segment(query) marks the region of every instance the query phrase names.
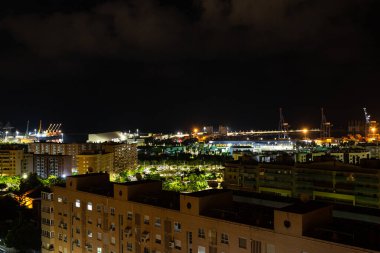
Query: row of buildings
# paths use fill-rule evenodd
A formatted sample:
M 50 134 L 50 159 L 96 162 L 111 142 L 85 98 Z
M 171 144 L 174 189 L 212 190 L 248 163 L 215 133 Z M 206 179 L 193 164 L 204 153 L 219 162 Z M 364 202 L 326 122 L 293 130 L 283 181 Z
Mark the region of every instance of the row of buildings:
M 343 203 L 367 207 L 380 208 L 380 164 L 379 160 L 371 159 L 360 159 L 360 166 L 342 162 L 339 160 L 302 163 L 292 164 L 258 163 L 253 160 L 239 160 L 230 162 L 225 164 L 224 179 L 224 186 L 228 189 L 243 191 L 263 193 L 267 193 L 289 197 L 331 201 L 339 203 Z
M 209 190 L 191 193 L 162 192 L 161 181 L 142 181 L 123 183 L 110 183 L 108 174 L 93 174 L 67 177 L 65 185 L 55 186 L 50 191 L 42 192 L 42 253 L 54 252 L 59 253 L 84 253 L 88 252 L 105 253 L 264 253 L 318 253 L 322 252 L 337 253 L 371 253 L 380 252 L 380 224 L 336 218 L 332 206 L 318 202 L 290 203 L 279 208 L 236 200 L 232 192 L 228 190 Z
M 70 175 L 74 172 L 81 174 L 105 171 L 109 173 L 116 173 L 126 169 L 131 169 L 137 167 L 137 146 L 133 143 L 88 143 L 72 144 L 47 142 L 48 143 L 30 143 L 26 145 L 0 145 L 0 175 L 5 176 L 10 176 L 21 175 L 31 173 L 37 173 L 41 178 L 46 178 L 52 175 L 62 177 L 60 176 Z

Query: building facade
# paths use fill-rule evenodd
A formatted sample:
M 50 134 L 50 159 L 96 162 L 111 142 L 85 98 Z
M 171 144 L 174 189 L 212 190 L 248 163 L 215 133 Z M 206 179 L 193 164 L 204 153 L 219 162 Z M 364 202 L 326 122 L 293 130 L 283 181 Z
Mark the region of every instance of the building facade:
M 114 169 L 113 163 L 114 159 L 114 154 L 112 153 L 105 153 L 100 152 L 96 153 L 84 153 L 80 155 L 77 155 L 77 166 L 78 174 L 92 173 L 97 172 L 104 172 L 113 173 Z
M 66 155 L 71 156 L 72 162 L 71 160 L 72 170 L 77 170 L 76 165 L 77 167 L 77 155 L 85 152 L 94 151 L 101 151 L 101 144 L 95 143 L 58 143 L 48 142 L 44 143 L 39 142 L 35 143 L 28 143 L 28 151 L 34 154 L 38 154 L 61 155 Z
M 64 177 L 70 175 L 71 175 L 72 161 L 72 160 L 71 156 L 59 155 L 37 154 L 35 154 L 34 157 L 34 170 L 33 170 L 36 174 L 42 178 L 48 178 L 49 176 Z
M 336 253 L 373 253 L 380 249 L 378 234 L 366 241 L 343 241 L 342 234 L 337 231 L 335 235 L 328 234 L 335 229 L 331 225 L 329 231 L 321 229 L 331 223 L 331 206 L 312 203 L 289 206 L 278 210 L 242 205 L 233 201 L 231 192 L 224 190 L 212 190 L 186 194 L 161 191 L 161 181 L 144 181 L 122 184 L 110 183 L 107 174 L 90 174 L 67 177 L 66 185 L 53 187 L 53 197 L 43 199 L 42 205 L 43 215 L 49 225 L 42 224 L 42 253 L 46 253 L 50 250 L 59 253 L 73 252 L 120 253 L 181 253 L 284 253 L 298 252 L 317 253 L 323 252 Z M 356 246 L 349 246 L 350 243 L 357 243 Z M 379 231 L 376 226 L 375 233 Z
M 103 148 L 105 152 L 108 152 L 113 153 L 114 157 L 113 162 L 114 172 L 118 173 L 119 172 L 121 171 L 134 169 L 136 168 L 138 163 L 138 159 L 137 144 L 135 143 L 126 143 L 118 144 L 112 143 L 114 144 L 103 144 Z
M 373 168 L 366 168 L 342 163 L 338 161 L 313 163 L 308 163 L 292 165 L 246 163 L 240 161 L 225 164 L 224 177 L 224 186 L 229 189 L 272 194 L 297 198 L 305 198 L 330 201 L 353 205 L 363 206 L 367 207 L 380 208 L 380 171 L 377 167 Z
M 20 149 L 15 149 L 17 150 L 0 150 L 0 175 L 3 176 L 12 176 L 21 175 L 23 160 L 24 150 Z

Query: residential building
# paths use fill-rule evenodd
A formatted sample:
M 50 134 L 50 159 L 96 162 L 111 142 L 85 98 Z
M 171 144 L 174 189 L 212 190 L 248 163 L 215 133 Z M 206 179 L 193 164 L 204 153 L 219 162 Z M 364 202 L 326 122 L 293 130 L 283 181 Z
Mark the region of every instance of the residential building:
M 102 150 L 101 144 L 95 143 L 66 143 L 40 142 L 35 143 L 28 143 L 28 152 L 35 154 L 63 155 L 67 155 L 71 156 L 72 162 L 71 160 L 72 170 L 77 170 L 76 165 L 77 167 L 77 155 L 85 152 L 94 151 L 98 151 Z
M 86 152 L 88 153 L 83 153 L 79 155 L 77 155 L 77 166 L 78 174 L 92 173 L 99 172 L 104 172 L 113 173 L 114 169 L 113 163 L 114 161 L 114 154 L 112 153 L 94 152 Z
M 263 163 L 259 164 L 253 161 L 235 161 L 226 163 L 224 173 L 224 183 L 225 188 L 229 189 L 272 194 L 297 198 L 307 198 L 367 207 L 380 208 L 380 167 L 378 163 L 371 167 L 369 163 L 364 163 L 367 159 L 362 160 L 363 167 L 334 161 L 307 163 L 299 163 L 295 165 L 271 164 Z
M 0 175 L 3 176 L 12 176 L 21 175 L 22 168 L 23 162 L 23 157 L 24 151 L 23 149 L 19 149 L 5 150 L 0 149 Z
M 52 194 L 47 192 L 42 201 L 42 216 L 46 221 L 42 226 L 42 253 L 50 251 L 66 253 L 92 252 L 103 253 L 143 253 L 185 252 L 210 253 L 222 252 L 227 253 L 283 253 L 300 252 L 317 253 L 321 252 L 338 253 L 374 253 L 380 250 L 379 238 L 380 230 L 378 223 L 365 226 L 346 219 L 337 219 L 332 216 L 332 206 L 325 204 L 313 202 L 292 204 L 279 209 L 234 201 L 232 192 L 227 190 L 211 190 L 185 194 L 162 191 L 161 181 L 140 181 L 121 184 L 109 182 L 109 174 L 89 174 L 68 177 L 64 186 L 53 186 Z
M 102 146 L 105 152 L 108 152 L 113 153 L 114 157 L 113 162 L 114 172 L 117 172 L 116 173 L 121 171 L 135 169 L 137 166 L 138 161 L 137 144 L 135 143 L 107 143 Z
M 47 178 L 50 176 L 64 177 L 68 175 L 71 175 L 72 161 L 71 157 L 70 156 L 60 155 L 38 154 L 34 154 L 34 170 L 33 170 L 36 174 L 42 178 Z

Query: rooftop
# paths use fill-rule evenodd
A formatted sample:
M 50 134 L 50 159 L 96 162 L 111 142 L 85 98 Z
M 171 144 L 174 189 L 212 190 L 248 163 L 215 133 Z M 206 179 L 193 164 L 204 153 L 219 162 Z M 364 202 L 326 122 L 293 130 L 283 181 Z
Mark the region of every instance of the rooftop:
M 237 202 L 233 202 L 232 206 L 225 207 L 221 208 L 207 210 L 200 215 L 225 220 L 232 222 L 265 228 L 272 229 L 274 228 L 274 208 L 259 205 L 244 203 Z
M 136 202 L 149 205 L 166 208 L 176 210 L 180 210 L 180 200 L 179 195 L 181 195 L 177 192 L 169 191 L 163 191 L 159 192 L 147 194 L 142 193 L 132 197 L 130 200 Z M 153 179 L 152 182 L 154 182 Z
M 310 201 L 305 203 L 299 202 L 295 203 L 291 205 L 281 208 L 280 211 L 287 212 L 295 213 L 299 214 L 303 214 L 307 213 L 326 207 L 331 206 L 330 204 L 314 201 Z
M 231 190 L 221 189 L 210 189 L 208 190 L 200 191 L 188 193 L 181 193 L 183 194 L 194 197 L 204 197 L 212 195 L 224 193 L 229 192 L 231 192 Z
M 86 173 L 88 174 L 72 175 L 66 177 L 69 178 L 79 178 L 92 177 L 96 177 L 102 175 L 106 175 L 110 176 L 109 175 L 108 173 Z
M 146 180 L 131 181 L 127 182 L 119 183 L 115 183 L 113 184 L 124 185 L 128 185 L 126 186 L 133 185 L 137 185 L 150 183 L 157 182 L 162 182 L 158 180 L 154 180 L 148 179 Z

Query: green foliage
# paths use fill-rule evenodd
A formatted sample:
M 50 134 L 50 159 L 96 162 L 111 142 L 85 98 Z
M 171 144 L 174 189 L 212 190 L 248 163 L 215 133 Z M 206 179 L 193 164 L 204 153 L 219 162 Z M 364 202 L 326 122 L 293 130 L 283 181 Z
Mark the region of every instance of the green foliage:
M 12 191 L 18 191 L 19 189 L 20 181 L 20 177 L 16 176 L 0 176 L 0 184 L 6 184 L 7 186 L 7 190 Z

